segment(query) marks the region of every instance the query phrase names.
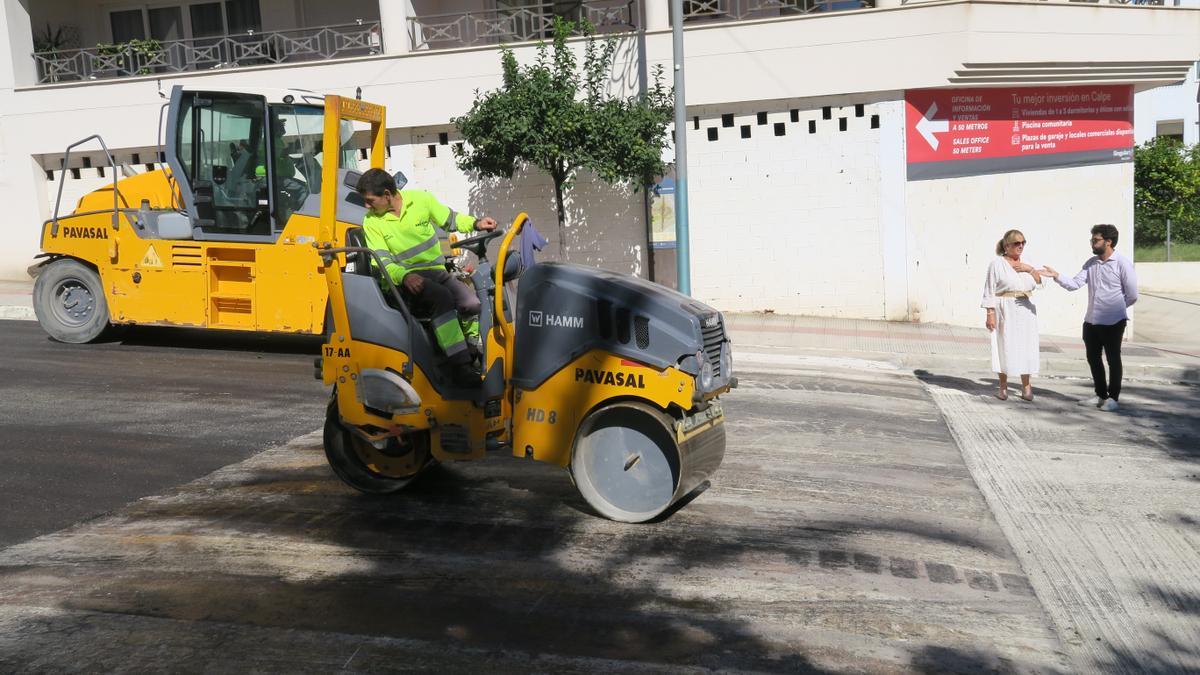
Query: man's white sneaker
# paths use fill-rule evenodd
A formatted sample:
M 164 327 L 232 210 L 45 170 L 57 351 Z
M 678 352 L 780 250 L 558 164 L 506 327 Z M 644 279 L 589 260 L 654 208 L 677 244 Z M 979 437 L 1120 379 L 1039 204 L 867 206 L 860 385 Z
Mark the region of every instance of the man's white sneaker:
M 1102 401 L 1098 396 L 1092 396 L 1092 397 L 1078 401 L 1078 405 L 1082 406 L 1086 406 L 1097 407 L 1101 405 Z
M 1118 411 L 1119 405 L 1117 401 L 1111 398 L 1105 400 L 1100 406 L 1100 410 L 1108 412 Z

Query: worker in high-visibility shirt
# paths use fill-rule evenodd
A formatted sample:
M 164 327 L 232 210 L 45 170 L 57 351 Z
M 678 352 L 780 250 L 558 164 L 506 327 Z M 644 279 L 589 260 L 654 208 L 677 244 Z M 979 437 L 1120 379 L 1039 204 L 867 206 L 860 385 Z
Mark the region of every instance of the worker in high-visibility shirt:
M 366 246 L 376 252 L 385 263 L 386 272 L 411 301 L 430 310 L 436 341 L 456 369 L 455 376 L 460 382 L 478 384 L 478 372 L 470 371 L 474 356 L 468 342 L 478 345 L 480 300 L 470 289 L 446 270 L 437 228 L 464 233 L 495 230 L 497 222 L 489 217 L 478 218 L 457 212 L 443 205 L 429 192 L 414 190 L 398 191 L 393 177 L 381 169 L 371 169 L 363 173 L 356 186 L 369 211 L 363 223 Z

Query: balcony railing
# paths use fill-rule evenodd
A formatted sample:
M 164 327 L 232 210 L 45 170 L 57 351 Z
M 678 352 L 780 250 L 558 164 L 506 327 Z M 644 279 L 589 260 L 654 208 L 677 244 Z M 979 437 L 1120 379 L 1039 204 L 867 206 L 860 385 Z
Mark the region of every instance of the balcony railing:
M 447 48 L 528 41 L 552 37 L 555 16 L 578 22 L 585 19 L 592 24 L 597 33 L 632 31 L 637 29 L 638 17 L 636 0 L 581 0 L 577 2 L 544 2 L 506 9 L 485 10 L 409 17 L 409 36 L 413 50 Z
M 828 12 L 854 9 L 871 8 L 875 6 L 875 0 L 684 0 L 683 4 L 685 21 L 712 20 L 730 19 L 735 20 L 789 16 L 821 12 Z
M 101 46 L 85 49 L 45 51 L 33 54 L 40 83 L 48 83 L 206 70 L 286 63 L 325 60 L 382 53 L 383 47 L 379 23 L 360 23 L 280 31 L 261 32 L 161 42 L 141 41 L 132 45 Z
M 874 0 L 683 0 L 685 21 L 722 20 L 738 20 L 798 15 L 887 6 L 918 4 L 929 0 L 893 0 L 886 2 Z M 1078 2 L 1096 4 L 1140 5 L 1153 6 L 1180 6 L 1180 0 L 1040 0 L 1044 2 Z

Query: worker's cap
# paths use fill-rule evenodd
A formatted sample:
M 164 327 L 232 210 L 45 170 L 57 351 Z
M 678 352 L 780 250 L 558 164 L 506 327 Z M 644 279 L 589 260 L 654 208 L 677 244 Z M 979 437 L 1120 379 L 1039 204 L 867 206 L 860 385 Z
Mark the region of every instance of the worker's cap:
M 257 165 L 255 169 L 255 178 L 265 178 L 266 172 L 265 166 L 261 165 Z

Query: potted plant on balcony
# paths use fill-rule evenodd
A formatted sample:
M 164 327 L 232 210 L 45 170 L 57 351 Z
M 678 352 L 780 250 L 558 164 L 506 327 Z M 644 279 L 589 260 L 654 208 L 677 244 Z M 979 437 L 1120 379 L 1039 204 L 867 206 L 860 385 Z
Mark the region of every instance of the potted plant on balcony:
M 150 64 L 163 50 L 161 41 L 154 39 L 135 39 L 117 44 L 98 43 L 96 47 L 97 58 L 93 60 L 93 72 L 97 72 L 119 70 L 120 74 L 131 75 L 146 75 L 154 72 Z M 115 56 L 119 58 L 109 58 Z
M 34 44 L 35 60 L 39 68 L 39 81 L 46 82 L 58 82 L 61 72 L 57 62 L 64 59 L 63 51 L 74 47 L 75 33 L 73 27 L 65 26 L 52 27 L 48 21 L 44 29 L 34 35 Z

